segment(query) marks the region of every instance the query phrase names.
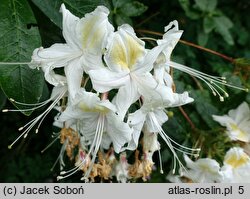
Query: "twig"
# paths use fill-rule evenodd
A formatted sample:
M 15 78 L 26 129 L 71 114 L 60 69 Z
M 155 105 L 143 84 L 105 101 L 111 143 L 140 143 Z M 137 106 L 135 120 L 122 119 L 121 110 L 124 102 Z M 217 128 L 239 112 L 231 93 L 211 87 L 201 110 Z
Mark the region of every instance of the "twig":
M 190 42 L 183 40 L 179 40 L 180 43 L 202 50 L 218 56 L 232 63 L 236 62 L 235 61 L 234 58 L 230 57 L 216 51 L 200 46 L 191 42 Z M 135 31 L 139 32 L 146 33 L 159 36 L 163 36 L 163 34 L 158 32 L 147 30 L 139 29 Z
M 178 107 L 182 114 L 188 122 L 190 125 L 192 129 L 196 129 L 196 127 L 187 114 L 182 107 Z

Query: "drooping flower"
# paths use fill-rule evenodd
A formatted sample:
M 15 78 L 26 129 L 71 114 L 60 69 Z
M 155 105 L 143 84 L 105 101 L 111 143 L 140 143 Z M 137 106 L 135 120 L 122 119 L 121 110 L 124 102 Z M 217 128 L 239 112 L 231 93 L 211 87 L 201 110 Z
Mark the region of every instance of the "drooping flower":
M 66 110 L 59 116 L 58 121 L 65 122 L 66 128 L 70 127 L 71 125 L 75 125 L 77 130 L 82 137 L 84 137 L 86 145 L 89 145 L 87 157 L 92 156 L 91 165 L 93 165 L 98 151 L 100 148 L 109 149 L 111 142 L 115 152 L 119 153 L 124 144 L 128 142 L 131 138 L 132 131 L 130 127 L 120 119 L 120 117 L 116 115 L 116 107 L 112 103 L 108 101 L 104 93 L 102 101 L 97 94 L 92 93 L 81 90 L 76 96 L 74 101 L 73 101 L 72 105 L 67 106 Z M 75 172 L 85 164 L 85 160 L 77 166 L 73 172 L 69 172 L 68 176 Z M 85 177 L 87 177 L 91 171 L 91 166 L 89 170 L 86 174 L 85 172 Z M 66 174 L 65 171 L 61 173 Z
M 213 115 L 213 119 L 221 124 L 221 125 L 226 127 L 227 129 L 227 131 L 226 131 L 231 140 L 238 140 L 244 142 L 250 142 L 250 110 L 248 104 L 245 102 L 241 103 L 236 109 L 233 109 L 228 112 L 228 115 L 219 116 L 215 115 Z
M 97 58 L 101 59 L 103 51 L 105 47 L 108 35 L 114 30 L 113 26 L 109 23 L 108 18 L 109 11 L 106 7 L 102 6 L 98 6 L 93 12 L 87 14 L 81 19 L 75 16 L 66 9 L 64 4 L 62 4 L 60 9 L 62 13 L 63 17 L 63 35 L 66 43 L 57 43 L 48 48 L 38 48 L 34 50 L 32 58 L 32 62 L 30 65 L 31 68 L 41 67 L 44 71 L 46 80 L 50 83 L 54 85 L 58 85 L 61 81 L 61 75 L 55 74 L 54 68 L 64 67 L 64 71 L 67 79 L 67 83 L 70 97 L 73 98 L 80 88 L 84 70 L 85 66 L 84 61 L 86 54 L 91 54 Z
M 133 129 L 132 138 L 128 145 L 126 149 L 133 150 L 137 147 L 139 138 L 142 130 L 147 132 L 151 134 L 159 135 L 165 142 L 171 151 L 174 157 L 174 171 L 176 167 L 176 160 L 178 161 L 181 166 L 183 166 L 177 155 L 176 150 L 184 153 L 198 155 L 200 149 L 192 149 L 181 145 L 176 142 L 167 135 L 163 130 L 162 125 L 169 119 L 165 111 L 165 108 L 180 106 L 189 103 L 193 101 L 193 99 L 189 97 L 187 92 L 180 94 L 174 93 L 170 87 L 159 85 L 152 93 L 148 92 L 143 101 L 142 107 L 133 113 L 129 114 L 128 118 L 128 122 Z M 155 147 L 151 146 L 155 149 Z
M 181 172 L 182 175 L 180 175 L 192 180 L 192 181 L 196 183 L 210 183 L 221 182 L 223 178 L 223 176 L 220 170 L 220 166 L 218 162 L 216 160 L 208 158 L 201 158 L 195 161 L 192 161 L 188 156 L 184 155 L 185 163 L 186 161 L 186 166 L 188 169 Z
M 158 58 L 158 62 L 155 64 L 155 68 L 154 68 L 156 76 L 159 82 L 169 82 L 168 74 L 169 72 L 169 67 L 179 70 L 197 78 L 198 79 L 203 81 L 209 88 L 212 92 L 214 96 L 219 96 L 220 101 L 224 101 L 224 97 L 229 97 L 228 93 L 224 90 L 222 86 L 225 86 L 238 89 L 241 90 L 248 91 L 248 89 L 235 86 L 227 83 L 226 78 L 224 77 L 212 76 L 189 67 L 175 62 L 170 60 L 170 57 L 173 50 L 176 44 L 180 38 L 182 34 L 183 31 L 179 30 L 178 26 L 178 22 L 176 20 L 171 22 L 170 22 L 168 26 L 165 27 L 165 31 L 166 33 L 164 34 L 162 39 L 158 40 L 157 41 L 157 42 L 159 46 L 164 45 L 165 47 L 162 52 Z
M 246 154 L 242 148 L 238 147 L 233 147 L 235 148 L 231 148 L 226 154 L 224 158 L 224 165 L 221 169 L 224 177 L 222 182 L 230 183 L 249 183 L 250 181 L 250 172 L 249 174 L 250 166 L 250 157 Z

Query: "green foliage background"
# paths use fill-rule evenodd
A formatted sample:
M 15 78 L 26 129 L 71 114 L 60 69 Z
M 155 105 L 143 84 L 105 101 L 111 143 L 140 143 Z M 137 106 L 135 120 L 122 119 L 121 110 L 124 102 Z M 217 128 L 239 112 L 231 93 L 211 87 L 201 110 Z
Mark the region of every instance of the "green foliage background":
M 147 30 L 163 33 L 164 27 L 174 19 L 178 20 L 180 29 L 185 30 L 181 39 L 206 47 L 235 58 L 235 63 L 231 63 L 219 57 L 186 45 L 179 43 L 174 51 L 172 59 L 210 74 L 227 76 L 230 83 L 240 86 L 249 87 L 250 53 L 250 17 L 249 12 L 250 4 L 248 0 L 149 0 L 131 1 L 121 0 L 1 0 L 0 11 L 0 61 L 25 61 L 29 61 L 34 48 L 41 46 L 48 47 L 54 43 L 63 41 L 61 30 L 61 15 L 58 10 L 63 1 L 67 8 L 79 17 L 83 17 L 85 13 L 93 10 L 96 6 L 101 4 L 106 6 L 111 10 L 110 21 L 116 26 L 125 23 L 133 24 L 135 30 Z M 206 86 L 202 82 L 197 83 L 193 78 L 175 70 L 174 76 L 177 92 L 188 90 L 196 102 L 182 107 L 193 123 L 195 128 L 190 125 L 178 108 L 172 109 L 173 115 L 164 126 L 167 133 L 179 143 L 202 145 L 202 157 L 214 157 L 221 162 L 225 151 L 235 143 L 229 142 L 224 133 L 224 129 L 212 120 L 211 114 L 217 114 L 221 115 L 227 113 L 230 109 L 235 108 L 243 101 L 250 103 L 250 94 L 242 91 L 227 89 L 230 97 L 225 99 L 225 102 L 220 102 L 218 98 L 213 96 Z M 8 113 L 0 113 L 0 138 L 1 142 L 0 153 L 0 182 L 55 182 L 59 171 L 59 165 L 56 165 L 53 171 L 50 170 L 59 154 L 60 148 L 60 143 L 55 144 L 45 152 L 41 153 L 42 149 L 52 141 L 51 134 L 58 131 L 51 125 L 56 112 L 52 111 L 46 118 L 38 134 L 32 131 L 27 138 L 21 140 L 9 151 L 8 146 L 19 134 L 18 128 L 28 122 L 43 110 L 33 112 L 29 117 L 17 112 Z M 44 81 L 41 72 L 28 69 L 26 65 L 5 65 L 0 67 L 0 108 L 15 108 L 7 99 L 11 97 L 19 101 L 33 103 L 47 98 L 51 89 Z M 172 168 L 171 153 L 162 144 L 162 154 L 165 174 Z M 166 182 L 165 175 L 160 174 L 157 169 L 153 174 L 149 182 Z M 76 175 L 64 182 L 77 182 L 81 178 Z M 142 34 L 138 31 L 138 36 L 146 36 Z M 156 169 L 158 166 L 158 162 L 156 157 Z

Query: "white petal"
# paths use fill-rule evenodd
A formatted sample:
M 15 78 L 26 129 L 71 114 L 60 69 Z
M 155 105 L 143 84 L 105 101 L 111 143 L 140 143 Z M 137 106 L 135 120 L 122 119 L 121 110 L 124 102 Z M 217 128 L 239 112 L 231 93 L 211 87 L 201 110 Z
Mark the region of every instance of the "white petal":
M 98 6 L 94 11 L 85 15 L 85 17 L 80 20 L 76 27 L 77 38 L 82 49 L 95 54 L 101 54 L 106 45 L 107 39 L 107 38 L 111 32 L 112 33 L 114 30 L 113 26 L 109 23 L 108 18 L 109 11 L 106 7 L 102 6 Z
M 128 73 L 118 73 L 108 70 L 110 69 L 104 68 L 102 69 L 94 70 L 90 70 L 89 73 L 93 86 L 94 89 L 99 92 L 103 93 L 115 88 L 118 88 L 126 84 L 126 82 L 128 82 L 130 77 L 129 77 Z
M 163 45 L 159 45 L 148 51 L 143 60 L 143 62 L 142 62 L 136 66 L 133 70 L 137 75 L 142 74 L 146 72 L 150 72 L 153 68 L 155 62 L 162 51 L 166 48 L 167 44 L 161 44 Z
M 107 52 L 105 55 L 105 60 L 109 68 L 114 71 L 124 71 L 133 70 L 139 62 L 140 63 L 141 63 L 144 57 L 145 53 L 144 42 L 137 38 L 133 31 L 132 27 L 128 25 L 123 25 L 118 28 L 118 31 L 113 34 L 109 39 L 109 43 L 107 47 Z
M 107 120 L 107 132 L 111 139 L 113 144 L 114 150 L 117 153 L 119 153 L 124 145 L 130 141 L 131 139 L 132 130 L 127 124 L 120 120 L 120 118 L 115 115 L 115 114 L 111 112 L 106 116 Z
M 158 40 L 157 43 L 160 45 L 167 44 L 163 51 L 166 60 L 170 60 L 170 57 L 174 48 L 178 42 L 183 32 L 181 29 L 180 31 L 178 27 L 178 23 L 175 19 L 174 21 L 170 22 L 168 26 L 165 27 L 165 31 L 167 32 L 163 35 L 163 39 L 162 40 Z M 174 26 L 173 28 L 171 27 Z
M 65 74 L 67 79 L 69 95 L 71 101 L 75 96 L 76 94 L 79 90 L 80 89 L 83 76 L 83 68 L 81 63 L 81 59 L 75 59 L 68 64 L 70 65 L 65 66 Z
M 62 4 L 60 10 L 62 12 L 63 18 L 63 35 L 67 43 L 71 48 L 76 49 L 81 49 L 79 40 L 78 40 L 76 32 L 76 25 L 78 24 L 79 20 L 79 18 L 75 16 L 68 10 L 66 8 L 64 4 Z
M 32 65 L 38 64 L 38 65 L 42 64 L 43 65 L 47 64 L 51 66 L 53 70 L 53 68 L 62 67 L 68 64 L 68 62 L 82 55 L 82 54 L 79 50 L 75 50 L 70 47 L 69 45 L 65 44 L 55 44 L 48 48 L 38 48 L 34 50 L 32 57 Z
M 83 62 L 84 71 L 88 74 L 89 71 L 92 70 L 96 70 L 100 69 L 105 68 L 105 66 L 102 59 L 102 56 L 98 55 L 93 55 L 95 54 L 85 52 Z
M 194 100 L 193 98 L 189 97 L 188 92 L 185 92 L 181 94 L 174 93 L 173 95 L 174 99 L 174 102 L 168 107 L 173 107 L 180 106 L 193 102 Z
M 226 127 L 231 124 L 235 124 L 235 121 L 234 123 L 233 119 L 226 115 L 222 116 L 212 115 L 213 119 L 218 122 L 223 126 L 227 126 Z
M 248 119 L 249 121 L 250 117 L 250 110 L 248 104 L 245 102 L 243 102 L 243 103 L 239 105 L 236 109 L 232 110 L 229 111 L 228 115 L 232 118 L 233 118 L 236 123 L 238 124 L 243 121 Z
M 132 137 L 129 143 L 128 142 L 128 146 L 123 148 L 123 150 L 135 150 L 137 148 L 139 140 L 140 135 L 146 118 L 146 116 L 140 109 L 135 112 L 131 114 L 129 114 L 128 119 L 128 123 L 133 130 L 132 135 Z
M 140 96 L 138 92 L 137 84 L 132 80 L 128 81 L 127 81 L 126 85 L 122 86 L 118 91 L 118 92 L 112 101 L 117 107 L 120 118 L 123 120 L 124 117 L 127 111 L 131 105 L 132 104 L 139 99 Z
M 46 65 L 42 65 L 42 69 L 44 73 L 45 80 L 49 83 L 55 86 L 63 85 L 67 83 L 66 77 L 61 75 L 56 74 L 52 68 L 54 68 L 51 65 L 47 64 Z

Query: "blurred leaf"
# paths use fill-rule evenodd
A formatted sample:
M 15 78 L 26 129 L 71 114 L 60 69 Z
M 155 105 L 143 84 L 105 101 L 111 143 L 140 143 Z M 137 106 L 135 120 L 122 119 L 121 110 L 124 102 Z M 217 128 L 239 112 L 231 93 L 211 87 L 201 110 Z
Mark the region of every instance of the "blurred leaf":
M 122 7 L 123 5 L 129 2 L 131 2 L 131 0 L 112 0 L 113 5 L 115 9 L 118 8 Z
M 214 19 L 215 18 L 211 17 L 208 16 L 204 18 L 203 23 L 203 28 L 204 32 L 208 34 L 209 33 L 216 27 L 216 25 L 214 21 Z
M 0 90 L 0 108 L 1 110 L 4 106 L 6 102 L 6 97 L 1 89 Z
M 238 58 L 234 60 L 235 65 L 237 66 L 250 67 L 250 58 Z
M 117 26 L 119 26 L 125 23 L 132 25 L 132 20 L 127 16 L 123 14 L 119 14 L 115 15 L 115 22 Z
M 211 12 L 212 11 L 216 8 L 217 4 L 217 0 L 195 0 L 196 5 L 198 6 L 200 10 L 205 11 Z
M 148 7 L 141 3 L 137 1 L 135 1 L 128 3 L 124 4 L 124 5 L 121 9 L 123 13 L 130 17 L 133 17 L 138 16 L 145 12 L 148 8 Z
M 64 3 L 67 9 L 74 14 L 79 17 L 84 17 L 85 14 L 90 12 L 94 10 L 98 5 L 103 5 L 108 7 L 109 8 L 110 7 L 109 2 L 108 0 L 73 0 L 75 1 L 67 0 L 52 0 L 54 1 L 48 0 L 32 0 L 33 3 L 43 11 L 45 15 L 49 17 L 51 21 L 61 28 L 62 28 L 62 16 L 60 12 L 59 12 L 61 4 Z
M 32 24 L 36 24 L 36 22 L 30 7 L 26 0 L 14 1 L 5 0 L 1 2 L 0 7 L 1 12 L 0 15 L 1 20 L 0 25 L 0 47 L 0 60 L 3 62 L 30 62 L 33 50 L 41 45 L 40 36 L 37 27 L 33 27 Z M 6 95 L 10 98 L 26 103 L 34 103 L 38 102 L 41 96 L 43 91 L 44 79 L 41 71 L 34 70 L 30 69 L 27 65 L 2 65 L 0 68 L 0 83 L 3 90 Z
M 214 17 L 215 25 L 216 25 L 215 29 L 224 39 L 229 45 L 233 45 L 234 43 L 234 41 L 230 32 L 229 29 L 233 27 L 233 24 L 229 18 L 225 16 L 221 16 L 217 17 Z
M 215 114 L 215 116 L 218 112 L 218 109 L 213 105 L 212 104 L 210 98 L 209 91 L 205 91 L 205 90 L 203 91 L 192 91 L 192 95 L 191 96 L 195 99 L 195 103 L 194 104 L 196 109 L 200 116 L 207 125 L 211 128 L 213 128 L 215 124 L 215 123 L 212 118 L 212 115 Z
M 188 17 L 192 19 L 198 19 L 200 16 L 197 12 L 190 10 L 190 0 L 179 0 L 179 2 L 181 6 L 185 12 Z
M 208 34 L 205 33 L 200 31 L 198 34 L 198 44 L 201 46 L 205 46 L 207 44 L 208 38 Z

